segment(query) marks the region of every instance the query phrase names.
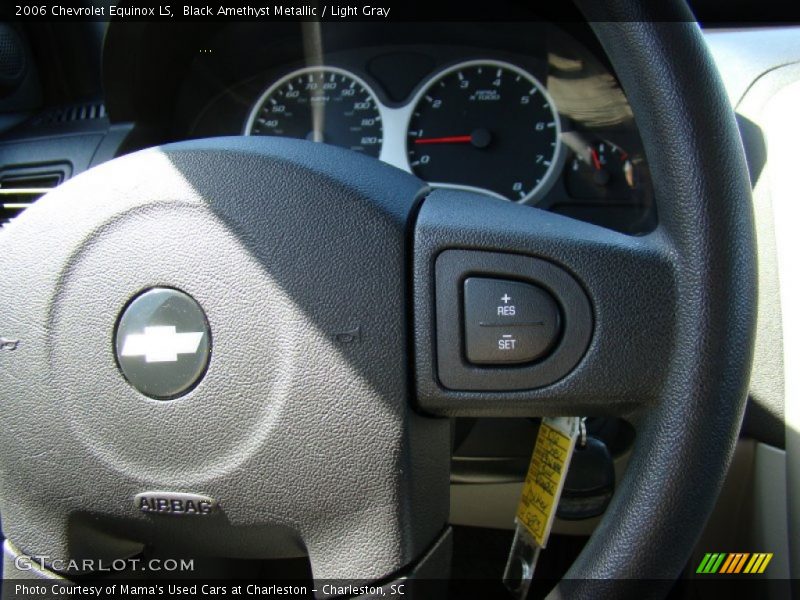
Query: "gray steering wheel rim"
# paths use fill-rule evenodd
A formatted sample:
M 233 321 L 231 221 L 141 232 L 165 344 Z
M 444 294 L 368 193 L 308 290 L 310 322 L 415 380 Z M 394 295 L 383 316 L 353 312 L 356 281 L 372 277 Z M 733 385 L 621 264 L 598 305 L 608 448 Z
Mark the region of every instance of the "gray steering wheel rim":
M 745 157 L 730 102 L 695 21 L 682 0 L 656 4 L 625 0 L 597 3 L 581 0 L 579 4 L 612 62 L 632 106 L 652 170 L 660 223 L 658 233 L 667 240 L 680 271 L 676 283 L 678 297 L 673 357 L 658 406 L 650 410 L 638 430 L 635 450 L 625 475 L 599 527 L 551 597 L 588 598 L 650 595 L 661 596 L 683 569 L 715 503 L 735 447 L 746 401 L 754 344 L 757 275 L 753 215 Z M 613 579 L 598 586 L 595 579 Z

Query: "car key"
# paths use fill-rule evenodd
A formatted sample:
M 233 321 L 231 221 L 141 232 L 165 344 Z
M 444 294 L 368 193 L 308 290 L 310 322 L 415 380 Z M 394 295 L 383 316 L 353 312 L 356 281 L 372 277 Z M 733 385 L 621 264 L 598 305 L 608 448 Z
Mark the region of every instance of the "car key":
M 615 474 L 613 460 L 606 444 L 598 438 L 587 436 L 584 443 L 577 443 L 571 461 L 556 514 L 558 518 L 566 520 L 581 520 L 598 516 L 604 513 L 613 495 L 615 484 Z

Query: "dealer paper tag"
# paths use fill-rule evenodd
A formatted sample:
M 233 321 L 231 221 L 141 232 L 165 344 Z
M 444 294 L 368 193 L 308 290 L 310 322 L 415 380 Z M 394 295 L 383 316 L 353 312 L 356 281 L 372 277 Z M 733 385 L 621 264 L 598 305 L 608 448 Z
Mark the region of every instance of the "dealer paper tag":
M 524 598 L 529 588 L 540 550 L 546 546 L 550 534 L 571 458 L 580 429 L 581 419 L 576 417 L 543 418 L 538 434 L 516 515 L 516 531 L 503 579 L 506 586 L 517 598 Z

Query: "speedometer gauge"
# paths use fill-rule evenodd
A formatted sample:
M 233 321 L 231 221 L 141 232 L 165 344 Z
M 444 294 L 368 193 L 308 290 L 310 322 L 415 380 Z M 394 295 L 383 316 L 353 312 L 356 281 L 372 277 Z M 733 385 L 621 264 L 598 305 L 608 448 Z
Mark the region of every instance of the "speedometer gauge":
M 437 76 L 419 93 L 410 120 L 407 135 L 407 156 L 410 168 L 418 176 L 436 186 L 475 189 L 511 200 L 525 202 L 536 199 L 547 190 L 557 175 L 556 164 L 560 149 L 560 125 L 558 115 L 552 101 L 543 86 L 529 73 L 511 64 L 498 61 L 482 60 L 462 63 L 447 69 Z
M 382 121 L 377 102 L 373 93 L 365 82 L 351 73 L 335 67 L 311 67 L 298 70 L 287 75 L 269 87 L 254 105 L 245 128 L 245 133 L 249 135 L 270 135 L 306 139 L 346 148 L 375 157 L 379 157 L 382 141 Z

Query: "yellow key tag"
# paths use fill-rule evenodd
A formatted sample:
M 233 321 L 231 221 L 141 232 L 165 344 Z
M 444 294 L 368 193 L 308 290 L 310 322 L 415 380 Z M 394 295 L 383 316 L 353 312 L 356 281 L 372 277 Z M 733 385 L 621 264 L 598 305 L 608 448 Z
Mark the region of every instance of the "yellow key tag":
M 579 430 L 580 418 L 545 418 L 541 424 L 516 515 L 516 522 L 524 527 L 539 547 L 545 548 L 550 533 Z
M 506 586 L 517 598 L 524 598 L 527 594 L 540 550 L 546 547 L 574 448 L 580 431 L 581 419 L 576 417 L 543 418 L 538 434 L 516 515 L 516 531 L 503 579 Z

